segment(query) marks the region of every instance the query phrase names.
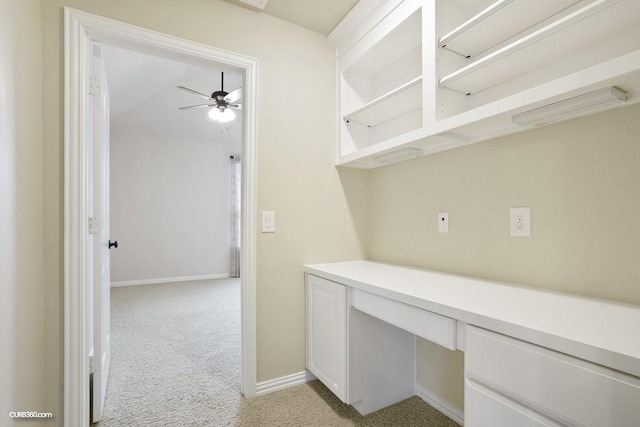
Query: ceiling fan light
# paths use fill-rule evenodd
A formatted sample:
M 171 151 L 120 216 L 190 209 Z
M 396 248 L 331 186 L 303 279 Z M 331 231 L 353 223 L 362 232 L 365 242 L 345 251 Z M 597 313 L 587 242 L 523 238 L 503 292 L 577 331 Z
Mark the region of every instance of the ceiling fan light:
M 235 113 L 229 108 L 224 109 L 219 116 L 218 120 L 222 123 L 225 123 L 231 121 L 236 117 Z
M 221 111 L 217 108 L 211 108 L 209 112 L 208 113 L 209 118 L 216 121 L 220 120 L 221 115 L 222 115 Z

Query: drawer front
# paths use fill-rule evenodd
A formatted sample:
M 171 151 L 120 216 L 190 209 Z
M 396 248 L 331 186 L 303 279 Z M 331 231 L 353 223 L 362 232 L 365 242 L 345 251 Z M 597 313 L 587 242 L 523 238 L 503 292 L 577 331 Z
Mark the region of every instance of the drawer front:
M 472 381 L 465 380 L 465 414 L 464 423 L 465 427 L 497 427 L 501 426 L 510 427 L 561 427 L 561 425 L 519 404 Z
M 465 377 L 495 390 L 524 405 L 549 417 L 570 425 L 594 426 L 636 426 L 640 417 L 640 379 L 576 358 L 528 343 L 478 328 L 469 325 L 466 335 L 465 362 Z
M 351 305 L 356 309 L 426 339 L 451 350 L 456 350 L 456 320 L 448 317 L 372 294 L 354 289 L 351 294 Z

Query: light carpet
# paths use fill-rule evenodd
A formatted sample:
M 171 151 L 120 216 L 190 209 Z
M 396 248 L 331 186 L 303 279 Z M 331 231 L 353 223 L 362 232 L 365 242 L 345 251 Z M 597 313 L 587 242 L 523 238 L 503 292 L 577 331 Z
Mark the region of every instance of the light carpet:
M 213 280 L 111 288 L 111 324 L 112 360 L 103 420 L 98 427 L 127 426 L 440 426 L 447 427 L 458 425 L 416 397 L 363 417 L 351 407 L 342 403 L 318 381 L 249 399 L 240 396 L 240 283 L 238 279 Z

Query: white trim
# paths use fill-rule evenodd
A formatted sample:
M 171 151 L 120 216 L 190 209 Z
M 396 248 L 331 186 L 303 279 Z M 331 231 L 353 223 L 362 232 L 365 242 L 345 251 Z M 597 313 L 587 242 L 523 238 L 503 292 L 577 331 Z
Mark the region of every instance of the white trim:
M 262 395 L 281 390 L 306 383 L 317 379 L 312 373 L 307 370 L 304 371 L 274 379 L 261 382 L 257 384 L 256 393 L 258 395 Z
M 430 391 L 418 386 L 416 389 L 416 395 L 428 404 L 442 413 L 463 427 L 464 424 L 464 412 Z
M 89 410 L 87 340 L 86 245 L 87 199 L 86 120 L 87 110 L 87 71 L 88 49 L 91 42 L 102 42 L 154 54 L 170 55 L 179 60 L 196 62 L 204 65 L 214 62 L 236 67 L 244 71 L 244 123 L 242 147 L 242 292 L 242 392 L 248 397 L 256 395 L 256 218 L 257 198 L 256 194 L 257 172 L 256 125 L 257 93 L 257 60 L 253 58 L 112 20 L 65 7 L 64 12 L 65 19 L 64 136 L 65 145 L 64 162 L 64 392 L 64 426 L 69 427 L 89 425 Z
M 240 6 L 245 7 L 251 10 L 258 11 L 263 11 L 267 4 L 268 0 L 235 0 L 231 0 L 231 3 L 234 3 Z
M 196 276 L 192 276 L 172 277 L 166 278 L 146 279 L 123 281 L 111 282 L 111 287 L 119 287 L 132 286 L 152 284 L 157 284 L 177 282 L 194 281 L 217 279 L 229 278 L 231 274 L 227 273 L 221 273 L 223 274 L 202 275 Z

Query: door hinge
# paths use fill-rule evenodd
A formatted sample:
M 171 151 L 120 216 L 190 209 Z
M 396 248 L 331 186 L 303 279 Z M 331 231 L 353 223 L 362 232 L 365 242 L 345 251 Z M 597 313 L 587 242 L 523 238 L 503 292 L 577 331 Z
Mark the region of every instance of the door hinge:
M 98 359 L 94 356 L 90 356 L 89 359 L 89 373 L 93 373 L 99 370 L 99 366 L 97 366 Z
M 99 96 L 101 91 L 101 87 L 99 78 L 91 77 L 89 79 L 89 85 L 88 89 L 89 91 L 89 95 Z
M 94 235 L 98 235 L 100 232 L 100 226 L 99 221 L 97 218 L 93 217 L 89 217 L 88 220 L 88 228 L 89 234 Z

